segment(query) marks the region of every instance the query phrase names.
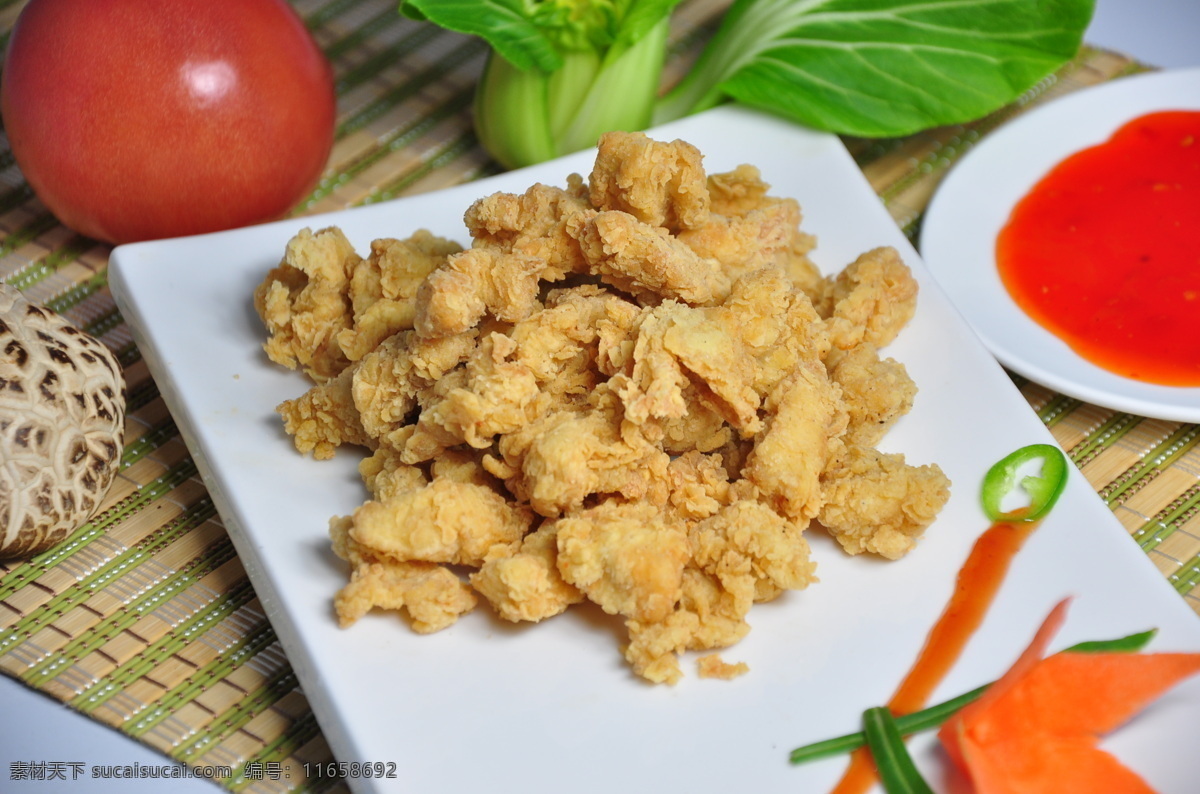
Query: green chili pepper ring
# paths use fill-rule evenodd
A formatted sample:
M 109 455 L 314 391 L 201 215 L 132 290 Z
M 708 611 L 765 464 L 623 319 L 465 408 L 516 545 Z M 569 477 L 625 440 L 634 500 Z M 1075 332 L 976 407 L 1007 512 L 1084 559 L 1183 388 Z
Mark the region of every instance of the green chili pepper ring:
M 1008 455 L 991 467 L 984 478 L 981 495 L 983 510 L 992 522 L 1029 522 L 1038 520 L 1046 515 L 1055 504 L 1065 487 L 1068 473 L 1067 459 L 1059 448 L 1050 444 L 1033 444 L 1021 448 Z M 1024 464 L 1040 459 L 1042 463 L 1040 474 L 1024 476 L 1018 485 L 1029 495 L 1031 501 L 1028 507 L 1006 512 L 1001 510 L 1001 502 L 1014 488 L 1018 471 Z

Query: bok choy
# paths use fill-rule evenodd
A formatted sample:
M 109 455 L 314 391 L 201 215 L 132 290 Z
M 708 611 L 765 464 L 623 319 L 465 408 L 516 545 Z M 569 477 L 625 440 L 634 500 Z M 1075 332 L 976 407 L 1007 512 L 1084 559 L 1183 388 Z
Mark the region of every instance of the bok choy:
M 483 37 L 493 47 L 476 95 L 475 122 L 480 141 L 502 165 L 515 168 L 593 146 L 601 133 L 614 129 L 633 130 L 677 119 L 732 99 L 817 129 L 866 137 L 888 137 L 977 118 L 1013 100 L 1076 54 L 1096 0 L 735 0 L 692 69 L 666 95 L 659 95 L 670 17 L 679 0 L 402 0 L 401 12 L 459 32 Z

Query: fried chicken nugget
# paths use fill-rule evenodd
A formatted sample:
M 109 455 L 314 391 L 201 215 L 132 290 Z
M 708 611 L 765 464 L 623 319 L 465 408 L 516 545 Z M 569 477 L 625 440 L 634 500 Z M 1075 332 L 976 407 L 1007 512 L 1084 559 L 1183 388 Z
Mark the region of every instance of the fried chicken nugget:
M 371 455 L 359 462 L 358 470 L 361 478 L 374 499 L 378 501 L 385 501 L 394 495 L 423 487 L 429 482 L 429 478 L 421 468 L 401 461 L 399 450 L 389 446 L 381 446 Z
M 506 486 L 517 498 L 528 502 L 539 515 L 555 517 L 578 508 L 593 494 L 618 494 L 627 499 L 647 499 L 659 506 L 666 501 L 664 478 L 670 457 L 657 446 L 636 433 L 623 433 L 620 418 L 610 411 L 581 412 L 569 410 L 558 410 L 541 417 L 526 427 L 502 437 L 497 446 L 505 464 L 514 475 L 506 479 Z
M 471 483 L 501 492 L 503 484 L 487 471 L 482 464 L 482 457 L 478 451 L 461 447 L 446 450 L 433 461 L 430 467 L 433 478 L 443 478 L 465 483 Z
M 343 232 L 334 226 L 314 233 L 308 228 L 303 229 L 287 243 L 283 262 L 269 272 L 253 293 L 254 306 L 270 335 L 263 348 L 271 360 L 290 369 L 300 369 L 319 383 L 334 377 L 350 362 L 337 344 L 337 334 L 353 325 L 353 311 L 347 294 L 349 275 L 361 261 Z
M 547 294 L 545 308 L 527 319 L 515 324 L 509 334 L 515 344 L 514 360 L 529 368 L 543 393 L 555 399 L 568 400 L 583 398 L 597 387 L 606 369 L 610 374 L 622 365 L 632 344 L 634 324 L 642 310 L 627 299 L 597 285 L 586 284 L 573 287 L 552 290 Z
M 881 359 L 874 345 L 864 342 L 848 350 L 834 350 L 827 360 L 830 378 L 841 386 L 843 399 L 848 412 L 849 421 L 844 440 L 848 445 L 874 446 L 883 438 L 896 421 L 911 410 L 918 389 L 902 364 L 890 358 Z
M 744 215 L 728 216 L 711 213 L 708 223 L 698 228 L 681 231 L 676 238 L 703 259 L 714 259 L 720 262 L 727 275 L 732 279 L 764 267 L 774 267 L 781 260 L 790 255 L 801 218 L 800 205 L 793 200 L 780 199 L 751 210 Z
M 416 298 L 420 285 L 430 273 L 445 262 L 448 256 L 463 251 L 458 243 L 436 236 L 425 230 L 419 230 L 407 239 L 378 239 L 371 242 L 371 254 L 352 269 L 348 285 L 348 295 L 353 311 L 352 327 L 343 329 L 337 333 L 338 345 L 350 361 L 357 361 L 394 333 L 412 328 L 416 313 Z
M 630 371 L 615 373 L 606 384 L 620 400 L 625 419 L 639 426 L 647 425 L 652 419 L 681 418 L 689 415 L 689 404 L 684 392 L 691 387 L 691 383 L 678 360 L 663 349 L 662 339 L 665 328 L 670 322 L 669 314 L 648 309 L 640 316 L 636 326 L 636 337 L 630 357 Z
M 490 559 L 469 577 L 470 583 L 493 606 L 500 617 L 513 622 L 524 621 L 537 622 L 563 612 L 571 605 L 585 600 L 583 594 L 575 587 L 564 580 L 557 566 L 558 551 L 557 546 L 558 522 L 549 521 L 524 538 L 518 551 L 513 556 Z
M 420 338 L 415 331 L 402 331 L 384 341 L 360 361 L 353 374 L 351 393 L 363 427 L 369 436 L 382 441 L 408 423 L 420 393 L 429 388 L 468 357 L 476 345 L 475 332 L 469 332 L 431 339 Z
M 350 581 L 335 595 L 334 604 L 339 623 L 344 628 L 350 626 L 373 608 L 407 611 L 414 631 L 424 634 L 436 632 L 456 622 L 460 615 L 474 608 L 477 602 L 475 595 L 455 574 L 442 566 L 428 563 L 412 562 L 397 563 L 389 561 L 358 566 L 352 571 Z
M 479 449 L 490 447 L 496 435 L 510 433 L 526 425 L 543 411 L 548 400 L 540 393 L 537 380 L 527 366 L 509 359 L 516 350 L 516 343 L 508 336 L 494 332 L 484 337 L 467 361 L 462 384 L 435 396 L 423 406 L 415 431 L 405 444 L 405 461 L 412 463 L 430 459 L 443 449 L 463 443 Z
M 451 256 L 425 279 L 418 292 L 414 327 L 419 335 L 426 338 L 434 338 L 463 333 L 474 327 L 487 314 L 506 322 L 514 322 L 526 318 L 538 307 L 541 273 L 546 263 L 541 258 L 518 252 L 506 253 L 482 248 L 472 248 Z
M 487 334 L 468 360 L 462 378 L 449 388 L 436 390 L 424 403 L 415 431 L 405 444 L 406 461 L 415 462 L 434 458 L 443 449 L 463 442 L 480 449 L 490 446 L 496 436 L 511 433 L 546 413 L 550 406 L 585 402 L 600 383 L 598 360 L 612 355 L 611 347 L 621 345 L 640 310 L 634 304 L 593 284 L 550 291 L 546 307 L 502 333 Z
M 849 446 L 820 477 L 824 502 L 817 519 L 849 554 L 872 552 L 889 559 L 898 559 L 912 549 L 948 499 L 950 482 L 936 464 L 914 466 L 907 463 L 903 455 L 883 453 L 871 447 Z
M 646 302 L 655 303 L 661 298 L 673 298 L 692 305 L 708 305 L 719 302 L 729 293 L 731 279 L 717 259 L 704 258 L 662 228 L 651 225 L 626 212 L 613 210 L 601 212 L 571 226 L 570 231 L 577 239 L 590 272 L 605 282 Z
M 295 448 L 302 454 L 312 453 L 315 460 L 331 459 L 339 445 L 350 444 L 372 448 L 376 443 L 363 427 L 361 418 L 353 400 L 352 387 L 355 367 L 351 366 L 345 369 L 334 378 L 315 385 L 299 398 L 284 401 L 276 407 L 276 412 L 283 418 L 285 431 L 292 436 Z
M 353 512 L 349 537 L 382 559 L 397 561 L 420 561 L 480 566 L 489 557 L 506 555 L 514 551 L 530 527 L 532 516 L 528 509 L 513 505 L 491 488 L 439 478 L 425 486 L 391 495 L 384 501 L 367 501 Z
M 750 164 L 740 164 L 731 171 L 709 174 L 706 181 L 710 200 L 709 210 L 713 213 L 729 217 L 742 216 L 767 204 L 770 200 L 768 194 L 771 186 L 762 179 L 760 169 Z
M 661 620 L 652 622 L 630 619 L 625 622 L 630 639 L 624 650 L 624 656 L 636 674 L 654 683 L 675 684 L 682 676 L 677 655 L 688 650 L 702 650 L 728 647 L 740 641 L 751 629 L 745 619 L 752 600 L 727 591 L 715 577 L 689 565 L 683 571 L 679 604 L 675 610 Z
M 521 195 L 497 193 L 476 201 L 465 214 L 465 221 L 474 240 L 472 249 L 450 256 L 442 266 L 428 275 L 419 292 L 414 326 L 421 336 L 433 337 L 462 332 L 476 325 L 486 314 L 505 322 L 516 322 L 530 316 L 539 307 L 538 298 L 542 281 L 558 281 L 571 272 L 582 272 L 587 268 L 577 240 L 567 229 L 581 222 L 580 217 L 596 214 L 583 197 L 583 188 L 577 175 L 573 175 L 573 186 L 569 191 L 537 184 Z
M 347 628 L 373 608 L 408 611 L 413 629 L 419 633 L 430 633 L 451 625 L 462 614 L 472 609 L 478 602 L 468 586 L 444 566 L 423 562 L 397 562 L 381 558 L 351 537 L 353 518 L 344 516 L 331 518 L 329 526 L 333 552 L 352 565 L 350 582 L 335 595 L 334 606 L 340 625 Z
M 669 300 L 644 312 L 637 325 L 637 335 L 633 351 L 633 365 L 628 378 L 616 378 L 615 382 L 628 419 L 638 425 L 649 419 L 677 419 L 695 412 L 687 397 L 689 393 L 707 408 L 747 434 L 756 433 L 761 425 L 757 412 L 761 401 L 753 386 L 757 373 L 755 361 L 745 347 L 733 323 L 722 322 L 723 315 Z
M 826 327 L 805 293 L 797 289 L 780 268 L 764 268 L 745 275 L 734 282 L 729 296 L 717 309 L 709 310 L 720 324 L 736 335 L 757 366 L 752 388 L 759 394 L 767 395 L 800 364 L 815 365 L 829 352 L 830 344 Z
M 709 195 L 700 151 L 690 144 L 679 140 L 667 143 L 656 141 L 639 132 L 610 132 L 601 136 L 593 169 L 589 177 L 589 193 L 591 204 L 599 210 L 619 210 L 650 226 L 663 227 L 672 233 L 702 226 L 708 221 Z
M 761 502 L 742 500 L 728 505 L 712 516 L 696 523 L 689 532 L 693 553 L 693 564 L 716 578 L 726 590 L 735 595 L 742 594 L 754 601 L 767 601 L 785 590 L 802 590 L 816 580 L 816 565 L 810 558 L 810 547 L 802 533 L 807 522 L 800 523 L 784 518 Z
M 735 434 L 723 415 L 714 410 L 707 389 L 690 382 L 681 393 L 682 400 L 687 407 L 685 414 L 677 417 L 673 416 L 659 418 L 643 425 L 643 433 L 661 435 L 658 441 L 666 452 L 676 456 L 693 450 L 703 453 L 711 452 L 728 444 Z
M 662 350 L 675 358 L 693 383 L 701 387 L 701 401 L 714 410 L 735 428 L 747 436 L 756 433 L 762 426 L 758 413 L 761 400 L 754 388 L 757 374 L 756 363 L 734 326 L 723 321 L 725 314 L 705 309 L 682 311 L 670 311 L 679 307 L 668 302 L 654 311 L 668 311 L 671 320 L 662 329 Z
M 579 175 L 571 174 L 567 190 L 535 183 L 524 194 L 496 193 L 475 201 L 465 214 L 464 219 L 475 246 L 506 253 L 515 253 L 540 260 L 543 264 L 539 280 L 559 281 L 571 272 L 584 272 L 585 266 L 577 240 L 567 232 L 568 225 L 575 216 L 594 213 Z
M 685 520 L 694 521 L 712 516 L 731 501 L 733 492 L 728 474 L 722 465 L 721 455 L 703 453 L 695 448 L 672 459 L 668 467 L 667 475 L 669 486 L 669 504 Z
M 835 348 L 848 349 L 866 341 L 881 349 L 892 341 L 915 313 L 918 285 L 910 270 L 893 247 L 880 247 L 866 252 L 829 280 L 823 314 L 827 317 L 831 339 Z
M 765 210 L 780 200 L 767 195 L 770 186 L 762 180 L 759 168 L 743 163 L 730 172 L 710 174 L 707 180 L 712 214 L 730 218 L 747 216 L 757 210 Z M 784 247 L 775 251 L 774 260 L 793 283 L 812 298 L 821 295 L 823 288 L 823 276 L 808 255 L 816 247 L 816 238 L 801 229 L 798 218 Z M 680 236 L 687 239 L 689 232 Z
M 755 486 L 764 502 L 781 515 L 797 521 L 805 521 L 817 515 L 823 500 L 820 476 L 832 454 L 836 451 L 838 438 L 845 430 L 848 418 L 841 402 L 838 387 L 828 381 L 822 366 L 799 366 L 772 394 L 769 405 L 775 411 L 767 421 L 766 429 L 757 437 L 743 472 L 744 477 Z
M 606 612 L 646 622 L 662 621 L 673 610 L 681 595 L 683 569 L 690 556 L 687 535 L 683 524 L 673 520 L 656 506 L 641 502 L 620 503 L 610 500 L 589 509 L 576 512 L 557 521 L 557 566 L 564 580 L 576 587 Z

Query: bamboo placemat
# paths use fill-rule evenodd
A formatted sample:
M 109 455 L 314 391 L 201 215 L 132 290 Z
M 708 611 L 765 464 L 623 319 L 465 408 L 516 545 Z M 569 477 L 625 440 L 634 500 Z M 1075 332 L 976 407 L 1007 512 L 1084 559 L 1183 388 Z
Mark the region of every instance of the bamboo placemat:
M 106 288 L 108 248 L 63 228 L 34 197 L 0 139 L 0 280 L 19 287 L 33 301 L 50 305 L 118 351 L 128 381 L 128 429 L 121 474 L 101 513 L 60 546 L 31 560 L 0 565 L 0 670 L 186 764 L 231 767 L 223 786 L 240 792 L 344 789 L 345 782 L 304 771 L 333 757 L 168 411 Z M 339 209 L 442 188 L 498 171 L 473 139 L 469 114 L 470 97 L 485 52 L 480 43 L 399 17 L 394 0 L 298 0 L 294 3 L 335 67 L 339 104 L 337 140 L 325 178 L 297 214 Z M 1174 588 L 1200 613 L 1200 426 L 1138 417 L 1088 405 L 1018 379 L 1025 398 Z M 923 209 L 939 179 L 953 162 L 1000 122 L 1054 96 L 1144 69 L 1116 53 L 1086 48 L 1079 57 L 1011 106 L 975 124 L 939 129 L 899 140 L 847 140 L 849 148 L 900 226 L 916 239 Z M 675 14 L 668 82 L 679 76 L 728 0 L 687 0 Z M 24 3 L 0 0 L 0 44 Z

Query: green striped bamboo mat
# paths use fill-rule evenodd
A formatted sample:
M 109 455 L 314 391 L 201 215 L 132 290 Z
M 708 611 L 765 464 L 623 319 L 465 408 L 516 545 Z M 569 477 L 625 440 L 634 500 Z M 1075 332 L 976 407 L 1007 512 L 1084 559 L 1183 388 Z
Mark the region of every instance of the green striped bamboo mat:
M 23 290 L 31 300 L 50 305 L 118 351 L 128 381 L 128 425 L 122 472 L 101 513 L 60 546 L 28 561 L 0 564 L 0 670 L 184 763 L 229 766 L 235 774 L 222 783 L 235 792 L 344 789 L 344 780 L 305 777 L 304 767 L 333 758 L 283 650 L 266 617 L 169 413 L 108 293 L 105 274 L 110 249 L 63 228 L 33 196 L 0 138 L 0 279 Z M 438 189 L 497 171 L 475 142 L 468 107 L 484 53 L 479 43 L 399 17 L 394 0 L 296 0 L 295 5 L 334 65 L 339 97 L 338 137 L 324 180 L 296 213 L 332 210 Z M 1169 582 L 1200 612 L 1200 426 L 1135 417 L 1082 403 L 1020 381 L 1022 393 Z M 1114 52 L 1088 50 L 1013 106 L 979 122 L 886 141 L 847 140 L 850 149 L 901 227 L 916 237 L 924 205 L 947 168 L 998 123 L 1050 97 L 1142 69 Z M 685 0 L 674 17 L 668 82 L 679 76 L 728 0 Z M 0 0 L 0 43 L 24 3 Z

